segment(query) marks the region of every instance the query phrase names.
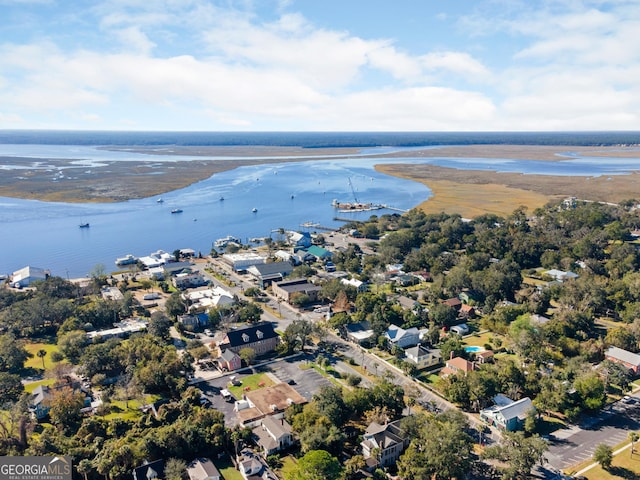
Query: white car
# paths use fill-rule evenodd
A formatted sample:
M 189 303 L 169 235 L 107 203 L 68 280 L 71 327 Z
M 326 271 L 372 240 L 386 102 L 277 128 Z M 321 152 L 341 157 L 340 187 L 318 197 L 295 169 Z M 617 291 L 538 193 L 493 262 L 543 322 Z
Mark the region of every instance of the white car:
M 213 337 L 213 332 L 209 329 L 205 329 L 204 332 L 204 334 L 211 337 L 212 335 Z

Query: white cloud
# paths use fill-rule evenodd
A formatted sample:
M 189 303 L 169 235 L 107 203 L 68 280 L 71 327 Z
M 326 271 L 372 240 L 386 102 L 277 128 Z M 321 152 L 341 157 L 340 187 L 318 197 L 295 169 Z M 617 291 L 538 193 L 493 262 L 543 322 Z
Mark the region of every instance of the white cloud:
M 479 77 L 485 77 L 489 76 L 489 70 L 481 63 L 468 54 L 463 52 L 450 52 L 436 52 L 425 55 L 421 59 L 425 66 L 430 69 L 440 69 L 463 75 L 472 75 L 476 79 Z

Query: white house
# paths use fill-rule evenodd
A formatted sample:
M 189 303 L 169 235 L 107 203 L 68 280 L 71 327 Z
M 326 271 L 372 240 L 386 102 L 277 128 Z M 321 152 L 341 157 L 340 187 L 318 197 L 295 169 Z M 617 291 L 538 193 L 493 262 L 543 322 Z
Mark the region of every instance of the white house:
M 405 348 L 416 345 L 420 343 L 420 332 L 417 327 L 412 327 L 406 330 L 393 324 L 392 323 L 384 334 L 390 344 L 401 348 Z
M 342 278 L 341 277 L 340 282 L 345 285 L 354 287 L 359 293 L 366 292 L 368 289 L 368 285 L 365 283 L 359 280 L 355 279 L 348 279 Z
M 450 332 L 456 333 L 461 336 L 463 336 L 469 333 L 469 328 L 467 324 L 463 323 L 462 324 L 456 325 L 450 328 Z
M 209 458 L 197 458 L 187 465 L 187 473 L 190 480 L 221 480 L 220 472 Z
M 517 401 L 505 402 L 499 402 L 507 404 L 497 404 L 489 408 L 481 410 L 480 414 L 480 418 L 486 422 L 500 429 L 510 431 L 518 430 L 523 424 L 529 411 L 534 409 L 531 399 L 526 397 Z
M 253 252 L 246 252 L 244 253 L 225 253 L 221 258 L 226 262 L 232 267 L 234 271 L 245 271 L 249 267 L 253 265 L 263 264 L 267 262 L 265 257 Z
M 542 273 L 551 277 L 560 282 L 571 279 L 579 278 L 576 273 L 569 271 L 563 271 L 555 269 L 551 269 Z
M 407 361 L 408 361 L 416 365 L 418 369 L 426 368 L 440 364 L 442 361 L 441 352 L 437 349 L 430 349 L 420 345 L 418 345 L 407 349 L 404 351 Z

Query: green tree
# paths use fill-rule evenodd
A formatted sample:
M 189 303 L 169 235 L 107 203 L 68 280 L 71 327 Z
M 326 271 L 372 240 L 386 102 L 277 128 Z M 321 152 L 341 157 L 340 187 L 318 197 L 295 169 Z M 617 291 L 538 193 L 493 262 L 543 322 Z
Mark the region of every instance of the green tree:
M 43 349 L 39 349 L 37 353 L 36 356 L 42 360 L 42 365 L 44 371 L 45 369 L 45 364 L 44 359 L 47 354 L 47 351 Z
M 149 320 L 148 329 L 148 333 L 155 336 L 160 338 L 166 342 L 167 342 L 171 339 L 170 330 L 171 326 L 173 325 L 170 319 L 164 312 L 158 311 L 154 311 L 151 315 Z
M 605 444 L 600 444 L 596 446 L 593 455 L 593 460 L 601 465 L 604 470 L 608 470 L 611 466 L 613 458 L 613 453 L 612 449 L 609 445 Z
M 181 459 L 175 458 L 169 458 L 166 463 L 164 471 L 165 475 L 165 480 L 184 480 L 186 476 L 186 468 L 187 466 L 185 461 Z
M 328 452 L 324 450 L 314 450 L 306 453 L 298 462 L 297 466 L 290 473 L 285 475 L 285 480 L 336 480 L 340 477 L 341 467 L 337 459 Z
M 421 480 L 425 479 L 440 480 L 465 477 L 473 463 L 472 450 L 473 440 L 465 431 L 467 424 L 465 417 L 461 412 L 452 410 L 423 420 L 423 426 L 419 429 L 417 437 L 413 438 L 409 446 L 398 462 L 398 472 L 401 477 L 407 480 Z
M 22 342 L 18 341 L 14 335 L 10 333 L 6 334 L 0 336 L 0 371 L 16 373 L 23 369 L 24 364 L 30 355 L 25 349 Z
M 84 479 L 85 480 L 89 479 L 88 478 L 88 474 L 93 470 L 93 466 L 90 460 L 86 459 L 82 459 L 78 463 L 76 467 L 77 470 L 80 475 L 83 475 Z
M 85 348 L 89 343 L 86 333 L 82 330 L 75 330 L 63 334 L 58 340 L 58 346 L 60 350 L 71 363 L 77 364 L 80 358 L 83 354 Z
M 21 377 L 19 375 L 6 372 L 0 372 L 0 404 L 3 404 L 16 401 L 21 395 L 24 390 L 24 386 L 21 381 Z
M 179 292 L 173 292 L 170 296 L 166 301 L 165 306 L 166 311 L 170 318 L 176 319 L 178 315 L 182 315 L 187 311 L 187 307 Z
M 547 443 L 537 435 L 528 437 L 521 431 L 516 432 L 504 432 L 502 444 L 486 448 L 484 454 L 484 458 L 493 458 L 502 461 L 506 466 L 503 470 L 503 479 L 523 480 L 530 477 L 531 470 L 536 463 L 542 463 L 544 454 L 548 448 Z
M 55 390 L 48 402 L 50 408 L 49 415 L 52 423 L 66 430 L 71 430 L 80 424 L 82 416 L 80 409 L 83 407 L 84 397 L 80 392 L 74 392 L 70 387 L 63 387 Z
M 630 431 L 628 436 L 631 443 L 631 453 L 633 456 L 635 444 L 640 438 L 640 437 L 637 432 L 633 432 L 633 430 L 631 433 Z
M 240 357 L 246 364 L 248 366 L 252 365 L 255 360 L 256 356 L 256 352 L 253 348 L 247 347 L 240 349 L 239 354 Z

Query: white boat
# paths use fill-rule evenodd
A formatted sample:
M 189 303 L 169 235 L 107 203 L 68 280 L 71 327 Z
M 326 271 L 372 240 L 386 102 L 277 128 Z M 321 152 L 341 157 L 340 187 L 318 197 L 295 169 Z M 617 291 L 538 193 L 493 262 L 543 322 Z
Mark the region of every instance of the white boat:
M 258 209 L 257 211 L 257 208 L 254 207 L 252 210 L 253 213 L 257 213 Z
M 134 264 L 137 262 L 138 258 L 130 254 L 127 255 L 116 259 L 115 264 L 119 266 Z
M 164 201 L 162 198 L 158 198 L 157 201 L 157 203 L 163 203 Z
M 177 208 L 179 209 L 174 209 L 170 212 L 173 214 L 182 213 L 183 211 L 184 210 Z

